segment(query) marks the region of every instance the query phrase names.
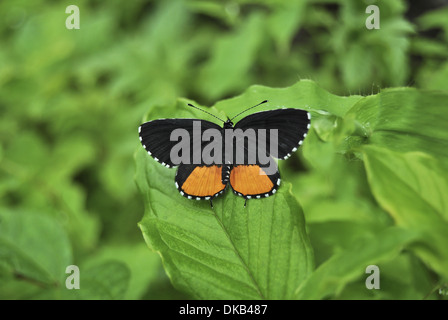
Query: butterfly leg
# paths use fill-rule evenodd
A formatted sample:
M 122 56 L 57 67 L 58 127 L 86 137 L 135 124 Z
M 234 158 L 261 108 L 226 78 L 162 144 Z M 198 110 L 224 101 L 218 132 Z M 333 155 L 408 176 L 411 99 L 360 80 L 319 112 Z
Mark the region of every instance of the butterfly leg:
M 210 205 L 213 210 L 213 205 L 211 197 L 210 199 Z
M 245 198 L 244 208 L 246 208 L 247 202 L 247 200 L 249 199 Z

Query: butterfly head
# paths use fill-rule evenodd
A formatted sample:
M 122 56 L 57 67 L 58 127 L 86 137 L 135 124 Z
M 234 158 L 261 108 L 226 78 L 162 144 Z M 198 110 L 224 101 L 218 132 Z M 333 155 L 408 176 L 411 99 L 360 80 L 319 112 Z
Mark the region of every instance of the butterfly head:
M 232 119 L 227 118 L 227 121 L 224 122 L 224 129 L 233 128 L 234 125 L 232 121 L 230 120 Z
M 227 121 L 223 121 L 223 120 L 207 111 L 201 109 L 195 106 L 190 103 L 188 103 L 188 106 L 199 110 L 210 115 L 223 122 L 224 122 L 224 129 L 233 128 L 234 124 L 233 124 L 232 120 L 237 117 L 243 113 L 260 105 L 268 102 L 268 100 L 264 100 L 264 101 L 237 114 L 237 115 L 230 119 L 231 118 L 227 117 Z

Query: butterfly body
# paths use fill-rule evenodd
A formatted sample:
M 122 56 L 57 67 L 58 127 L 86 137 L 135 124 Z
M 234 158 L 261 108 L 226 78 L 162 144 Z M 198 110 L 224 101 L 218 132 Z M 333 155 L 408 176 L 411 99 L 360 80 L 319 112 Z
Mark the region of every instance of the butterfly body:
M 277 165 L 273 158 L 284 159 L 288 158 L 302 143 L 310 126 L 310 114 L 304 110 L 296 109 L 278 109 L 276 110 L 258 112 L 245 117 L 234 125 L 230 119 L 224 122 L 222 127 L 212 122 L 195 119 L 162 119 L 146 122 L 139 127 L 140 140 L 144 148 L 154 159 L 167 167 L 178 166 L 175 178 L 175 185 L 181 195 L 189 199 L 204 200 L 211 200 L 221 194 L 230 186 L 235 194 L 247 199 L 268 197 L 276 193 L 281 181 Z M 173 139 L 172 132 L 177 129 L 183 129 L 187 136 L 195 138 L 186 145 L 186 149 L 192 152 L 180 163 L 173 160 L 173 148 L 177 148 L 179 140 Z M 214 139 L 197 141 L 198 131 L 204 137 L 207 131 L 215 132 Z M 212 148 L 212 142 L 216 148 L 210 154 L 215 156 L 212 162 L 204 157 L 204 153 Z M 278 150 L 271 152 L 272 146 L 276 146 Z M 241 137 L 236 133 L 246 133 Z

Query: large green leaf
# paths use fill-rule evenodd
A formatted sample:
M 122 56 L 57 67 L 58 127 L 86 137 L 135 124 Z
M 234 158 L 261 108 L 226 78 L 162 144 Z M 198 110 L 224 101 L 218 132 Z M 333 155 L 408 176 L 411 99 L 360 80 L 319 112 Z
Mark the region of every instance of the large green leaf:
M 448 276 L 448 252 L 446 248 L 448 241 L 448 200 L 446 196 L 448 192 L 448 177 L 445 171 L 438 161 L 428 155 L 416 152 L 402 154 L 374 146 L 365 146 L 363 149 L 365 162 L 369 183 L 376 199 L 379 203 L 394 219 L 398 225 L 420 233 L 421 237 L 415 248 L 416 252 L 436 271 L 443 275 Z
M 313 264 L 312 252 L 306 232 L 301 208 L 290 193 L 287 182 L 274 197 L 250 201 L 244 209 L 244 200 L 229 192 L 222 197 L 215 200 L 213 210 L 208 202 L 197 202 L 180 196 L 174 186 L 174 172 L 161 166 L 153 160 L 143 151 L 139 151 L 136 156 L 137 168 L 137 183 L 143 195 L 146 207 L 145 215 L 139 225 L 149 246 L 161 255 L 165 268 L 174 285 L 197 298 L 218 299 L 290 299 L 295 289 L 312 270 Z

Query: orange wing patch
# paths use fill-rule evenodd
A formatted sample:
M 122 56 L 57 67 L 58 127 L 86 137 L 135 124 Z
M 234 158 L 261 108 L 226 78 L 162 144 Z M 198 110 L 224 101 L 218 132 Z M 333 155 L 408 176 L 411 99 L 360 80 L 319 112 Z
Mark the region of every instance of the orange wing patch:
M 215 166 L 199 166 L 194 169 L 182 185 L 181 187 L 182 191 L 189 195 L 199 197 L 205 197 L 212 196 L 224 189 L 226 185 L 222 184 L 222 167 Z
M 274 186 L 273 182 L 271 180 L 258 165 L 240 165 L 233 168 L 230 175 L 230 183 L 233 189 L 237 192 L 244 196 L 253 195 L 258 195 L 268 193 L 273 190 Z

